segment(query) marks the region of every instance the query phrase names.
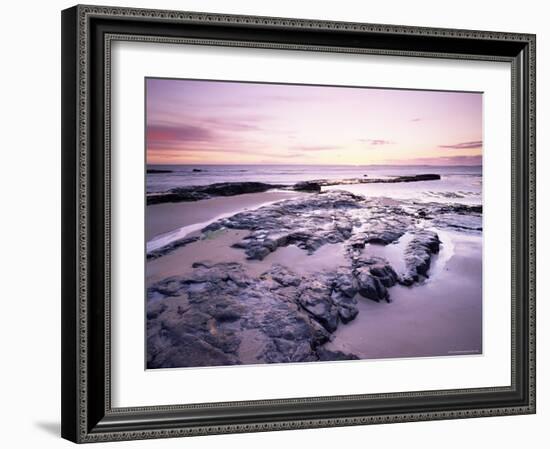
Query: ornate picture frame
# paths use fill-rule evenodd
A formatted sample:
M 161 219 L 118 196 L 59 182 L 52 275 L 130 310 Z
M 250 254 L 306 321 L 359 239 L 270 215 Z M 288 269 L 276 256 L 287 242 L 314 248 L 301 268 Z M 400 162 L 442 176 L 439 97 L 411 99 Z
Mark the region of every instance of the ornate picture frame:
M 324 21 L 77 5 L 62 12 L 62 437 L 78 443 L 353 425 L 523 414 L 535 413 L 535 36 L 527 34 Z M 510 385 L 473 388 L 311 397 L 128 407 L 113 407 L 111 376 L 111 221 L 110 185 L 111 181 L 111 45 L 119 40 L 159 44 L 185 44 L 303 51 L 505 62 L 511 66 L 511 161 L 512 272 Z

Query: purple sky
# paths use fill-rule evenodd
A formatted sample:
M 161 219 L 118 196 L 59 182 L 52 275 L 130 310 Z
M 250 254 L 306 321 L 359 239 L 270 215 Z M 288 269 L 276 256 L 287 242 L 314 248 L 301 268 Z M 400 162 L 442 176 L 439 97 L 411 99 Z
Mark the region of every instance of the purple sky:
M 291 85 L 156 79 L 147 79 L 147 162 L 151 164 L 343 164 L 347 165 L 398 164 L 480 165 L 481 161 L 482 141 L 482 94 L 471 93 Z

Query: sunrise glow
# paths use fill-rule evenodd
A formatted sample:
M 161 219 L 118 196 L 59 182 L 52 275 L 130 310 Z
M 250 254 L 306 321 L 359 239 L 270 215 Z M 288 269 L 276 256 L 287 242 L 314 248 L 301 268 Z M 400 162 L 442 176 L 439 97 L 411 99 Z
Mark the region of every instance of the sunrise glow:
M 270 84 L 163 79 L 146 79 L 146 143 L 148 164 L 315 164 L 367 165 L 371 164 L 444 165 L 480 165 L 482 152 L 482 93 L 476 93 Z

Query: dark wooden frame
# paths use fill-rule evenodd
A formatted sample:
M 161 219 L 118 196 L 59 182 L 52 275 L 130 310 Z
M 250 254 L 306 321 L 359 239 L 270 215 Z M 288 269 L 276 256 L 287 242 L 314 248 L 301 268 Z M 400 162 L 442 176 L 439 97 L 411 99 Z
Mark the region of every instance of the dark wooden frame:
M 334 426 L 535 413 L 535 35 L 523 34 L 320 21 L 89 6 L 76 6 L 62 11 L 62 436 L 76 442 L 86 442 Z M 512 71 L 512 205 L 512 343 L 511 386 L 502 387 L 311 398 L 133 408 L 112 408 L 110 402 L 110 172 L 109 168 L 110 154 L 110 45 L 113 40 L 135 40 L 147 42 L 186 43 L 300 50 L 502 61 L 510 62 Z

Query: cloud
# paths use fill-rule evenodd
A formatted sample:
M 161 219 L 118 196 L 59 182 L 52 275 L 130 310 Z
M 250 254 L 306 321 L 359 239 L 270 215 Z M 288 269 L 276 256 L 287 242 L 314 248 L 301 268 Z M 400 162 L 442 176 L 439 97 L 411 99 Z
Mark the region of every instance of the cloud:
M 472 149 L 481 148 L 483 143 L 482 141 L 470 141 L 466 142 L 462 142 L 450 145 L 439 145 L 439 148 L 450 149 Z
M 189 119 L 189 123 L 185 123 L 185 119 L 179 122 L 161 121 L 151 122 L 147 125 L 146 132 L 147 147 L 149 151 L 154 151 L 158 149 L 190 149 L 199 150 L 203 147 L 226 147 L 232 145 L 236 147 L 240 146 L 248 141 L 243 134 L 251 132 L 257 131 L 261 128 L 249 120 L 226 120 L 215 118 L 208 118 L 194 123 Z
M 257 123 L 264 119 L 263 117 L 244 117 L 242 118 L 229 120 L 225 118 L 220 118 L 211 117 L 201 121 L 215 127 L 220 130 L 231 131 L 254 131 L 261 130 L 261 128 Z
M 388 161 L 391 163 L 396 163 L 408 165 L 437 165 L 439 166 L 454 165 L 475 166 L 482 165 L 482 156 L 478 155 L 472 156 L 455 156 L 445 157 L 423 158 L 417 158 L 409 160 L 403 161 Z
M 155 125 L 147 125 L 147 141 L 148 145 L 177 143 L 188 142 L 203 142 L 213 139 L 214 136 L 210 129 L 204 127 L 193 125 L 168 125 L 159 124 Z
M 391 145 L 395 143 L 392 141 L 387 140 L 383 139 L 359 139 L 360 142 L 365 143 L 372 146 L 376 146 Z
M 294 146 L 290 148 L 293 150 L 303 151 L 306 152 L 327 151 L 335 150 L 341 148 L 337 146 L 325 145 L 303 145 L 301 146 Z
M 417 117 L 415 118 L 413 118 L 409 121 L 414 122 L 418 122 L 423 120 L 423 118 Z
M 296 158 L 303 157 L 303 154 L 299 153 L 283 153 L 279 154 L 273 154 L 271 155 L 275 158 Z M 265 154 L 264 152 L 263 154 Z

